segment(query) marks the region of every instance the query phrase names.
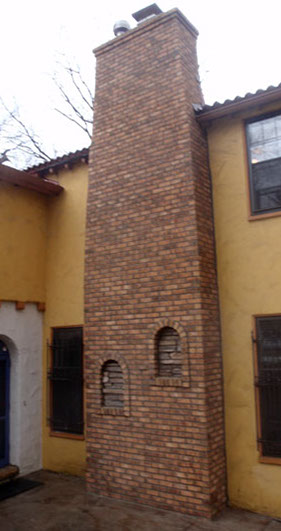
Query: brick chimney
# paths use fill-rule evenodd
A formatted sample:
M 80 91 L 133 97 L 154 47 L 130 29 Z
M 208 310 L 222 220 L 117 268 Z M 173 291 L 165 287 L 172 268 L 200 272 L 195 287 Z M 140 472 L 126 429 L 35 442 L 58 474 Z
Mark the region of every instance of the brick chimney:
M 211 191 L 208 170 L 206 140 L 195 119 L 192 104 L 202 102 L 196 52 L 197 31 L 177 9 L 153 17 L 95 50 L 97 60 L 94 134 L 90 160 L 85 279 L 87 414 L 87 478 L 89 491 L 195 515 L 211 517 L 225 504 L 225 461 L 221 353 Z

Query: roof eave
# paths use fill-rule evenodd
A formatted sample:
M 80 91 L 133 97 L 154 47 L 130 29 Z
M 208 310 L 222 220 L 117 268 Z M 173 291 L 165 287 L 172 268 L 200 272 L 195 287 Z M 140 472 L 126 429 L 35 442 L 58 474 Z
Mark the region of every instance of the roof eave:
M 196 117 L 198 122 L 205 125 L 209 122 L 226 116 L 247 110 L 249 110 L 259 105 L 264 105 L 272 103 L 281 99 L 281 88 L 279 87 L 269 92 L 265 92 L 261 94 L 252 95 L 248 98 L 246 98 L 240 101 L 234 101 L 218 107 L 210 109 L 211 110 L 201 111 Z
M 69 169 L 75 164 L 80 163 L 88 163 L 89 148 L 83 148 L 82 150 L 78 150 L 72 154 L 72 152 L 62 156 L 60 156 L 55 159 L 45 162 L 36 165 L 28 168 L 25 171 L 32 175 L 39 176 L 44 176 L 45 174 L 49 174 L 58 173 L 62 169 Z
M 48 196 L 56 196 L 62 192 L 64 188 L 60 184 L 55 181 L 47 179 L 36 177 L 24 171 L 21 171 L 11 167 L 0 164 L 0 181 L 29 190 Z

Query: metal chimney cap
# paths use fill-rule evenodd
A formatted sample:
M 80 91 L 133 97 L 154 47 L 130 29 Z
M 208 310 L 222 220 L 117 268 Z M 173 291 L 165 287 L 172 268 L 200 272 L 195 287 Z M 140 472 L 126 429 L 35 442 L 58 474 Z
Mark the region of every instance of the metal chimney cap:
M 156 16 L 162 13 L 162 11 L 156 3 L 154 3 L 132 14 L 132 17 L 139 23 L 144 21 L 154 16 Z
M 125 20 L 120 20 L 115 23 L 113 27 L 113 31 L 115 36 L 119 36 L 130 30 L 130 26 L 128 22 Z

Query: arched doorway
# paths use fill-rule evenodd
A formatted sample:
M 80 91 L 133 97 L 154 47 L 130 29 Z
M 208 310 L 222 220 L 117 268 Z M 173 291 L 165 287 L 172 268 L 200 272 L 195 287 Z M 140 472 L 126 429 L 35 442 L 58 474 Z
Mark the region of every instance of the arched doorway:
M 0 468 L 6 466 L 9 462 L 9 401 L 10 379 L 10 358 L 8 349 L 5 343 L 0 339 Z

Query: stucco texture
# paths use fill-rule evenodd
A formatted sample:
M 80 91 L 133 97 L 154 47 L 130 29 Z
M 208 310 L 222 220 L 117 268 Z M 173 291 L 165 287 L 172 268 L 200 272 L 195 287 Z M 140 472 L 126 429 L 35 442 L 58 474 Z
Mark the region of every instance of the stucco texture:
M 40 469 L 42 465 L 41 456 L 42 393 L 41 383 L 42 373 L 42 359 L 41 355 L 42 335 L 42 313 L 38 311 L 36 304 L 26 304 L 25 308 L 20 311 L 16 310 L 15 303 L 11 302 L 3 302 L 0 308 L 0 338 L 6 345 L 9 351 L 10 359 L 10 430 L 9 444 L 10 454 L 10 463 L 19 466 L 21 475 Z
M 208 130 L 211 176 L 212 174 L 218 275 L 221 317 L 224 377 L 226 439 L 228 490 L 229 499 L 232 504 L 259 512 L 281 517 L 281 466 L 277 464 L 267 464 L 259 462 L 259 455 L 257 447 L 257 437 L 253 358 L 251 335 L 253 328 L 253 314 L 275 314 L 281 312 L 281 248 L 280 244 L 281 228 L 281 217 L 249 221 L 247 153 L 245 143 L 243 115 L 235 118 L 222 119 L 212 124 Z M 267 109 L 257 111 L 264 113 Z
M 80 164 L 69 170 L 63 170 L 56 178 L 64 188 L 64 192 L 49 202 L 48 212 L 47 246 L 46 269 L 46 305 L 44 335 L 43 378 L 43 464 L 44 468 L 78 475 L 83 474 L 85 467 L 85 441 L 51 435 L 46 421 L 47 411 L 47 370 L 48 356 L 46 344 L 52 340 L 52 327 L 82 325 L 84 321 L 84 263 L 86 210 L 88 175 L 88 169 L 87 164 Z
M 0 183 L 0 248 L 5 251 L 1 253 L 0 268 L 0 300 L 13 300 L 43 302 L 45 298 L 45 269 L 47 222 L 47 199 L 42 195 L 16 187 Z

